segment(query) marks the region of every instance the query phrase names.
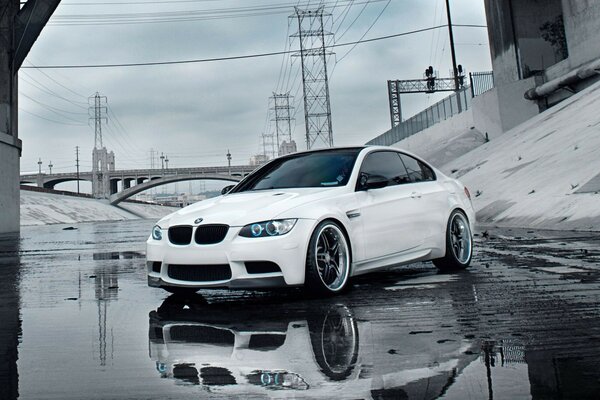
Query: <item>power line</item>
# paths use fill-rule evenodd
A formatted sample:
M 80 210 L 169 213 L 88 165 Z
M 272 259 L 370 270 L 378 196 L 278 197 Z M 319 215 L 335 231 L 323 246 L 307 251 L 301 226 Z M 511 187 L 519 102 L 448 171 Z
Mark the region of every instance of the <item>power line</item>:
M 48 25 L 62 26 L 69 25 L 110 25 L 133 24 L 156 23 L 226 19 L 272 15 L 289 13 L 295 3 L 286 3 L 277 5 L 261 5 L 212 9 L 189 10 L 136 13 L 71 14 L 63 15 L 54 15 Z M 386 1 L 384 0 L 363 0 L 357 3 L 353 0 L 341 0 L 359 5 L 371 2 Z M 337 6 L 338 0 L 335 4 L 324 2 L 320 2 L 325 8 L 332 9 Z M 302 4 L 298 2 L 295 6 L 307 8 L 310 2 Z
M 55 113 L 68 119 L 71 119 L 67 116 L 61 113 L 65 113 L 77 115 L 89 115 L 86 113 L 69 111 L 54 107 L 39 101 L 33 98 L 22 92 L 18 93 L 22 96 L 23 96 L 45 108 L 50 111 Z M 80 121 L 75 121 L 78 122 Z
M 30 68 L 26 66 L 22 66 L 19 73 L 23 73 L 26 76 L 31 80 L 37 84 L 32 83 L 26 79 L 22 76 L 19 77 L 26 82 L 32 86 L 45 93 L 58 98 L 67 102 L 75 106 L 83 109 L 87 109 L 87 104 L 82 102 L 72 100 L 62 96 L 52 90 L 31 76 L 27 72 L 23 71 L 23 68 Z M 86 106 L 83 106 L 84 103 Z
M 161 0 L 156 1 L 143 1 L 121 2 L 87 2 L 83 3 L 71 2 L 61 2 L 61 6 L 94 6 L 103 5 L 101 6 L 110 5 L 137 5 L 160 4 L 188 3 L 209 2 L 222 1 L 220 0 L 167 0 L 169 1 Z
M 363 39 L 370 31 L 378 21 L 385 11 L 390 4 L 392 0 L 389 0 L 370 26 L 369 27 L 361 37 L 359 41 Z M 340 62 L 355 48 L 358 43 L 354 45 L 336 62 Z M 333 75 L 333 71 L 332 69 L 332 73 Z
M 371 2 L 369 1 L 363 4 L 365 5 L 363 7 L 353 20 L 339 37 L 336 38 L 340 40 L 341 40 L 350 29 L 353 26 L 363 13 L 367 7 Z
M 83 95 L 73 90 L 59 82 L 55 79 L 45 72 L 39 69 L 32 63 L 28 61 L 27 61 L 29 64 L 35 68 L 41 73 L 53 82 L 58 85 L 75 95 L 87 100 L 88 96 Z
M 82 123 L 80 124 L 63 122 L 44 117 L 30 111 L 28 111 L 20 107 L 19 106 L 19 110 L 26 113 L 41 119 L 51 122 L 64 125 L 77 126 L 84 126 L 87 125 Z
M 224 57 L 168 61 L 148 62 L 129 63 L 73 65 L 45 65 L 35 67 L 38 69 L 67 69 L 90 68 L 104 68 L 127 67 L 152 66 L 169 65 L 212 62 L 237 60 L 272 56 L 295 53 L 295 50 L 282 51 L 259 53 L 243 55 Z M 331 48 L 350 46 L 358 44 L 367 43 L 394 38 L 420 33 L 447 27 L 447 25 L 436 26 L 425 28 L 389 35 L 332 45 Z M 454 27 L 467 27 L 488 28 L 484 25 L 461 25 L 455 24 Z M 26 69 L 32 67 L 24 66 L 20 69 Z M 319 50 L 317 49 L 306 49 L 309 50 Z

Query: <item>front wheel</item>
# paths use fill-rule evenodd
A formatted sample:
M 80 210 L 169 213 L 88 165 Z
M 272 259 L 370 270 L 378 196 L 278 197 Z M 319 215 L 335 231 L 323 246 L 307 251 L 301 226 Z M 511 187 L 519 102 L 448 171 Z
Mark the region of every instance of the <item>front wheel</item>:
M 471 262 L 472 254 L 472 235 L 468 219 L 462 211 L 454 210 L 448 221 L 446 232 L 446 252 L 444 257 L 433 260 L 434 265 L 441 270 L 454 270 L 467 268 Z
M 306 263 L 306 268 L 305 287 L 311 292 L 324 295 L 329 295 L 339 293 L 346 288 L 350 272 L 351 260 L 350 248 L 347 238 L 338 224 L 332 221 L 323 221 L 316 228 L 311 236 L 308 249 Z

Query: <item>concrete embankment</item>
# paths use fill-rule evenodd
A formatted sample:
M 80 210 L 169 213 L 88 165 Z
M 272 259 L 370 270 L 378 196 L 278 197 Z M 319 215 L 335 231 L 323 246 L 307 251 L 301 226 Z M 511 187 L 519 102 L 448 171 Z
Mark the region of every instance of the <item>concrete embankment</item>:
M 178 209 L 176 208 L 157 205 L 123 202 L 117 206 L 112 206 L 106 202 L 89 198 L 67 196 L 53 193 L 45 193 L 21 190 L 20 208 L 21 212 L 21 226 L 55 224 L 69 224 L 82 222 L 127 220 L 145 218 L 160 218 Z
M 486 143 L 477 145 L 476 134 L 471 138 L 462 134 L 463 140 L 448 140 L 445 134 L 437 138 L 424 131 L 394 146 L 407 148 L 429 160 L 448 174 L 461 180 L 471 191 L 479 222 L 491 225 L 537 228 L 575 230 L 600 230 L 600 113 L 600 82 Z M 473 150 L 467 148 L 475 143 Z

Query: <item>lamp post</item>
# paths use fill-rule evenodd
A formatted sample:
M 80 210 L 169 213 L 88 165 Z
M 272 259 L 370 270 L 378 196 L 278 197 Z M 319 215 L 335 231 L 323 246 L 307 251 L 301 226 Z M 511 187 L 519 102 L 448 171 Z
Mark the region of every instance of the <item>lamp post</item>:
M 228 164 L 228 173 L 231 177 L 231 154 L 228 148 L 228 151 L 226 155 L 227 156 Z

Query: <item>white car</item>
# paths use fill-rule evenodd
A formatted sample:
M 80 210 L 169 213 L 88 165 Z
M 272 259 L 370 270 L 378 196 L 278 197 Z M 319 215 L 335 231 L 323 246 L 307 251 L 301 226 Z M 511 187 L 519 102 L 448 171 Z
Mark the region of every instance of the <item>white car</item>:
M 224 188 L 224 195 L 191 205 L 160 220 L 154 228 L 147 242 L 148 285 L 174 292 L 196 291 L 203 288 L 261 288 L 304 285 L 307 289 L 320 294 L 337 294 L 346 288 L 350 277 L 389 267 L 431 259 L 439 269 L 467 268 L 472 258 L 472 231 L 475 215 L 467 188 L 410 153 L 388 147 L 368 146 L 327 149 L 295 153 L 277 158 L 257 169 L 232 188 Z

